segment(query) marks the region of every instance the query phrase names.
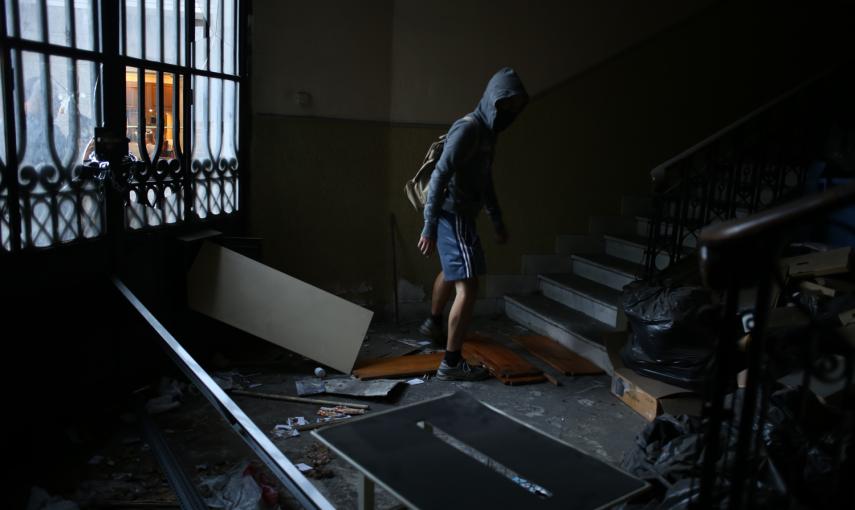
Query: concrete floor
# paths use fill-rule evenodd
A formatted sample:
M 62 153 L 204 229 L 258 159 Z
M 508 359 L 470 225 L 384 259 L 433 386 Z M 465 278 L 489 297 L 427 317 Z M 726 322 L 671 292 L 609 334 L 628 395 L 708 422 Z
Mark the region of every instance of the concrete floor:
M 405 387 L 389 399 L 370 401 L 371 413 L 459 391 L 463 391 L 521 420 L 594 456 L 617 465 L 646 421 L 609 393 L 610 378 L 605 375 L 572 377 L 556 375 L 562 385 L 557 387 L 548 383 L 520 386 L 507 386 L 494 379 L 476 383 L 446 382 L 431 379 L 424 384 Z M 200 478 L 220 473 L 243 460 L 253 460 L 251 452 L 199 394 L 189 394 L 180 408 L 157 416 L 157 420 L 186 469 L 197 472 Z M 311 376 L 315 363 L 291 354 L 264 367 L 264 359 L 233 361 L 228 368 L 239 371 L 255 384 L 262 384 L 253 391 L 296 395 L 294 380 Z M 293 416 L 313 417 L 319 406 L 235 396 L 236 401 L 261 429 L 270 433 L 276 425 Z M 313 481 L 319 489 L 337 508 L 355 508 L 358 472 L 340 459 L 334 458 L 328 466 L 335 476 Z M 507 345 L 546 371 L 556 373 L 509 340 L 509 335 L 530 333 L 505 318 L 478 319 L 473 328 Z M 373 325 L 368 336 L 367 349 L 376 349 L 384 343 L 397 338 L 419 338 L 415 331 L 415 323 L 402 327 L 391 325 Z M 293 462 L 308 462 L 307 453 L 316 441 L 308 432 L 294 438 L 278 439 L 271 434 L 271 438 Z M 392 508 L 398 506 L 397 500 L 378 488 L 377 508 Z M 335 400 L 357 400 L 336 395 Z
M 494 379 L 473 383 L 446 382 L 430 379 L 424 384 L 401 387 L 388 399 L 365 399 L 373 413 L 459 391 L 463 391 L 593 456 L 617 465 L 646 421 L 608 392 L 610 380 L 606 375 L 573 377 L 561 376 L 509 340 L 508 336 L 531 333 L 503 317 L 477 319 L 474 329 L 501 342 L 549 373 L 555 374 L 561 385 L 557 387 L 547 383 L 519 386 L 506 386 Z M 60 478 L 43 481 L 46 491 L 78 502 L 85 508 L 93 501 L 111 501 L 110 508 L 124 508 L 122 501 L 164 503 L 150 508 L 175 508 L 177 504 L 166 479 L 147 445 L 143 442 L 131 408 L 121 411 L 124 404 L 117 401 L 115 419 L 104 423 L 99 438 L 56 466 Z M 198 391 L 186 386 L 180 407 L 153 417 L 185 471 L 202 486 L 203 482 L 228 472 L 237 466 L 256 459 L 253 453 Z M 312 376 L 316 363 L 257 339 L 220 328 L 219 354 L 212 355 L 210 346 L 193 354 L 208 372 L 236 370 L 255 386 L 254 391 L 296 395 L 295 380 Z M 236 402 L 293 462 L 311 464 L 309 453 L 321 445 L 308 433 L 286 439 L 276 438 L 272 432 L 275 426 L 294 416 L 314 417 L 319 406 L 233 395 Z M 327 467 L 332 477 L 311 480 L 336 508 L 356 508 L 358 472 L 333 455 Z M 388 324 L 373 324 L 361 354 L 372 356 L 400 343 L 396 339 L 420 339 L 413 323 L 401 327 Z M 378 488 L 377 508 L 387 509 L 401 506 L 392 496 Z M 164 375 L 176 377 L 179 371 L 164 358 Z M 280 508 L 294 508 L 298 506 L 283 490 L 284 498 Z M 359 399 L 338 396 L 318 396 L 332 400 L 355 401 Z

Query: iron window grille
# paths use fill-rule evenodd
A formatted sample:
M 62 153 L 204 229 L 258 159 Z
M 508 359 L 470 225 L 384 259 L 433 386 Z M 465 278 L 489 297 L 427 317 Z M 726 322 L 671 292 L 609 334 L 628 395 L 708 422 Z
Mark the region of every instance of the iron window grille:
M 240 0 L 3 0 L 0 16 L 0 67 L 3 93 L 0 106 L 0 251 L 12 252 L 37 249 L 102 237 L 107 231 L 106 177 L 111 171 L 107 162 L 99 160 L 95 150 L 94 128 L 104 126 L 105 110 L 123 108 L 129 145 L 122 169 L 112 169 L 113 184 L 121 195 L 124 229 L 133 230 L 159 228 L 233 214 L 239 210 L 239 100 L 241 80 L 242 6 Z M 119 66 L 125 73 L 125 90 L 103 86 L 105 74 L 116 71 Z

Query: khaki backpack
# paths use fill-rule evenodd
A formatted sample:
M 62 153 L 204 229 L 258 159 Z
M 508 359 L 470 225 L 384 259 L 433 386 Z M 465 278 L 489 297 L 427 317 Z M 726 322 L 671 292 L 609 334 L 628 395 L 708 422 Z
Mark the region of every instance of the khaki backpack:
M 431 175 L 442 154 L 445 144 L 447 138 L 447 134 L 443 134 L 435 141 L 430 146 L 418 171 L 413 178 L 405 183 L 405 192 L 409 201 L 417 211 L 422 210 L 427 200 L 428 189 Z M 470 122 L 474 122 L 474 118 L 467 115 L 464 119 Z

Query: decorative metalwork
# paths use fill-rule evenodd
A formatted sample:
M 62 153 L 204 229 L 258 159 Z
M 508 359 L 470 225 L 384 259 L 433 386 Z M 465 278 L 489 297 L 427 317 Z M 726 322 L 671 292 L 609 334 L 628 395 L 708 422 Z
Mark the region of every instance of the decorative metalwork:
M 11 64 L 4 76 L 14 88 L 14 94 L 4 94 L 4 102 L 11 100 L 14 114 L 14 140 L 6 142 L 5 149 L 13 148 L 13 158 L 3 158 L 17 168 L 4 171 L 4 195 L 8 197 L 10 186 L 15 186 L 17 201 L 3 200 L 4 248 L 11 249 L 14 241 L 24 248 L 41 248 L 100 236 L 104 231 L 104 215 L 101 182 L 95 178 L 97 163 L 87 161 L 94 145 L 93 130 L 100 122 L 100 100 L 98 90 L 98 67 L 94 61 L 50 54 L 46 51 L 25 51 L 8 49 L 5 56 Z M 18 1 L 9 3 L 6 21 L 7 36 L 29 39 L 58 47 L 88 50 L 97 48 L 93 20 L 97 18 L 97 7 L 91 2 L 67 2 L 63 4 Z M 21 226 L 13 229 L 11 207 L 15 207 Z M 19 230 L 21 239 L 13 239 L 13 230 Z M 8 105 L 4 104 L 4 118 L 9 118 Z M 4 140 L 10 136 L 4 131 Z
M 194 77 L 194 133 L 191 170 L 194 196 L 194 210 L 200 218 L 234 213 L 239 207 L 238 197 L 239 185 L 237 131 L 238 84 L 234 82 L 202 77 Z
M 746 152 L 735 157 L 731 139 L 715 140 L 702 149 L 659 169 L 665 177 L 664 188 L 654 192 L 653 215 L 650 225 L 645 265 L 648 277 L 692 252 L 696 246 L 700 231 L 705 226 L 745 216 L 799 195 L 805 181 L 807 162 L 804 155 L 791 151 L 762 152 L 743 147 Z M 787 147 L 787 140 L 777 139 L 764 140 L 770 146 Z M 743 132 L 728 133 L 733 137 L 744 136 Z M 743 130 L 757 129 L 756 125 L 746 125 Z M 757 138 L 756 133 L 752 133 L 752 140 Z
M 128 88 L 128 95 L 139 98 L 128 102 L 128 130 L 133 158 L 128 175 L 126 202 L 126 226 L 131 229 L 156 227 L 191 219 L 203 219 L 235 213 L 238 209 L 239 182 L 238 167 L 238 100 L 239 80 L 237 74 L 238 2 L 234 0 L 206 0 L 194 2 L 179 0 L 123 0 L 123 54 L 140 59 L 150 68 L 160 68 L 154 63 L 179 65 L 176 73 L 135 70 L 138 86 Z M 193 98 L 192 109 L 184 107 L 185 80 L 191 80 Z M 192 16 L 187 17 L 185 3 L 191 7 Z M 184 34 L 189 34 L 191 44 L 185 44 Z M 185 134 L 182 126 L 190 126 L 190 132 Z M 146 93 L 145 88 L 156 90 L 156 94 Z M 183 146 L 191 147 L 189 153 L 182 151 Z M 189 53 L 191 62 L 185 60 Z

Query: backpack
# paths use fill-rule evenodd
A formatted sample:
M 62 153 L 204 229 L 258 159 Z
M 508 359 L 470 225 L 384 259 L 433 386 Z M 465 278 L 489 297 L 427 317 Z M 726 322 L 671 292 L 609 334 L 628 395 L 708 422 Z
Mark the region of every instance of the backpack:
M 431 175 L 442 154 L 447 137 L 447 133 L 440 136 L 430 146 L 419 169 L 413 178 L 405 183 L 405 191 L 407 198 L 414 208 L 418 211 L 423 209 L 427 200 L 428 189 Z M 473 118 L 467 115 L 464 119 L 471 122 Z

